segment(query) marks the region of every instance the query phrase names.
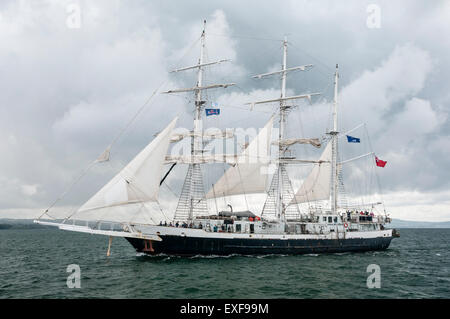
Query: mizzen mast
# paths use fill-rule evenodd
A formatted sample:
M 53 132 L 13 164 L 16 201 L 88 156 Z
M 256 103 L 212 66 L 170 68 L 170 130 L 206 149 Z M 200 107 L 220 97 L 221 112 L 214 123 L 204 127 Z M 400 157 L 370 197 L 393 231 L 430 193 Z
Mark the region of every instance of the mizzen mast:
M 337 118 L 338 96 L 338 81 L 339 77 L 338 70 L 338 66 L 336 63 L 336 67 L 334 83 L 334 89 L 333 112 L 333 130 L 329 134 L 331 135 L 332 151 L 332 166 L 331 189 L 331 210 L 333 214 L 337 214 L 337 208 L 338 186 L 338 173 L 339 175 L 338 168 L 337 158 L 338 146 L 338 125 Z

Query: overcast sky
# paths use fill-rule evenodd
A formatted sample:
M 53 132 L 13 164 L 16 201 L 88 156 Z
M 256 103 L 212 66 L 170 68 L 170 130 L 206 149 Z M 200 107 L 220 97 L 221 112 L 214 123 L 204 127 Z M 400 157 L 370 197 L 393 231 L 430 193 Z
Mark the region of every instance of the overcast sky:
M 199 52 L 198 43 L 203 19 L 207 20 L 207 60 L 229 58 L 233 63 L 212 68 L 206 74 L 206 82 L 237 82 L 237 86 L 223 91 L 213 90 L 208 97 L 221 105 L 221 116 L 206 120 L 206 125 L 221 127 L 261 127 L 270 116 L 271 107 L 251 111 L 243 104 L 254 98 L 276 98 L 279 94 L 279 79 L 254 81 L 251 75 L 279 69 L 281 60 L 281 41 L 286 34 L 290 41 L 288 65 L 315 64 L 312 70 L 291 74 L 288 79 L 288 93 L 323 92 L 322 97 L 314 99 L 312 105 L 299 103 L 302 113 L 293 115 L 289 133 L 293 136 L 301 123 L 303 135 L 322 134 L 329 126 L 329 103 L 332 98 L 334 65 L 340 63 L 340 128 L 345 131 L 365 122 L 373 151 L 389 164 L 378 172 L 387 208 L 393 217 L 414 220 L 450 221 L 450 131 L 449 118 L 450 92 L 448 88 L 450 69 L 450 1 L 344 1 L 250 1 L 215 1 L 23 0 L 1 0 L 0 5 L 0 217 L 28 218 L 50 205 L 111 142 L 156 89 L 194 86 L 193 73 L 176 76 L 167 74 L 173 68 L 196 64 Z M 112 161 L 108 166 L 98 168 L 76 187 L 66 205 L 80 204 L 91 195 L 176 115 L 181 115 L 179 126 L 191 128 L 192 96 L 184 94 L 171 97 L 156 96 L 138 119 L 119 139 L 112 150 Z M 363 137 L 364 131 L 355 131 L 354 135 Z M 175 174 L 180 181 L 184 173 L 179 172 Z

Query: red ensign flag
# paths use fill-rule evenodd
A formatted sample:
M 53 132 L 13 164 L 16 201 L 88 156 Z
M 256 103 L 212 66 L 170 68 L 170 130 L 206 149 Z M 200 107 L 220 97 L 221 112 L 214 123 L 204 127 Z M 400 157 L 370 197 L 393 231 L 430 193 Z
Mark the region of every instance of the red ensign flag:
M 381 167 L 385 167 L 385 166 L 387 162 L 387 161 L 380 160 L 378 157 L 375 157 L 376 163 L 377 166 Z

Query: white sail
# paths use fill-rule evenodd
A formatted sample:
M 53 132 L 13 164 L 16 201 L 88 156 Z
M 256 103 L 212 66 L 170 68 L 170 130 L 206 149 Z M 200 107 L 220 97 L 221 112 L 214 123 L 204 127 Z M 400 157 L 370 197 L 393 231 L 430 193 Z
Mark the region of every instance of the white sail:
M 124 168 L 109 182 L 79 209 L 77 213 L 105 208 L 109 208 L 125 205 L 124 207 L 111 210 L 113 214 L 116 210 L 118 215 L 126 214 L 130 210 L 136 210 L 134 203 L 157 202 L 158 195 L 165 157 L 169 146 L 171 134 L 178 118 L 176 118 L 148 145 Z M 137 205 L 141 207 L 142 203 Z
M 268 174 L 267 167 L 270 162 L 270 154 L 271 140 L 273 121 L 273 116 L 260 131 L 256 138 L 252 140 L 248 146 L 239 157 L 238 163 L 228 169 L 220 179 L 215 183 L 206 196 L 207 199 L 226 196 L 256 193 L 261 193 L 266 191 L 268 179 Z
M 158 203 L 153 201 L 146 201 L 144 202 L 138 202 L 116 205 L 118 206 L 113 206 L 97 208 L 90 210 L 79 210 L 75 215 L 71 217 L 72 220 L 87 221 L 95 221 L 119 223 L 153 224 L 157 224 L 161 221 L 165 221 L 169 222 L 171 219 L 163 213 Z
M 296 144 L 309 144 L 317 148 L 320 148 L 321 146 L 320 140 L 317 138 L 289 138 L 291 139 L 286 139 L 274 141 L 271 143 L 274 145 L 290 146 Z
M 179 142 L 180 141 L 187 137 L 194 137 L 192 136 L 200 137 L 204 139 L 210 139 L 221 138 L 226 139 L 233 138 L 234 136 L 234 130 L 230 130 L 228 129 L 224 131 L 213 129 L 211 130 L 207 130 L 202 133 L 199 133 L 195 134 L 194 132 L 174 133 L 171 138 L 171 143 Z
M 196 164 L 217 163 L 227 163 L 233 165 L 244 160 L 240 154 L 239 156 L 232 154 L 201 154 L 199 155 L 170 155 L 166 156 L 165 161 L 166 164 L 174 163 L 189 164 Z M 254 159 L 257 160 L 257 157 Z
M 330 196 L 331 168 L 332 144 L 328 143 L 321 156 L 319 160 L 324 162 L 314 165 L 314 167 L 301 186 L 296 193 L 295 197 L 290 204 L 307 202 L 321 200 L 329 200 Z

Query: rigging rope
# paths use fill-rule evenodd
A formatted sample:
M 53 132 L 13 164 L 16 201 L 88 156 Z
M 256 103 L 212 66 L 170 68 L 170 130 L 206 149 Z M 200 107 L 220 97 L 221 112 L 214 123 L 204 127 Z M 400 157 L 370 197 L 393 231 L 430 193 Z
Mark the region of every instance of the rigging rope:
M 69 186 L 69 187 L 64 190 L 62 194 L 45 210 L 43 214 L 41 214 L 38 218 L 38 220 L 42 218 L 46 214 L 50 217 L 55 218 L 48 214 L 48 211 L 54 207 L 60 200 L 66 196 L 68 192 L 72 189 L 74 185 L 78 183 L 87 173 L 92 167 L 93 165 L 97 163 L 97 159 L 96 161 L 91 162 L 81 173 Z
M 240 170 L 239 164 L 236 164 L 236 165 L 239 175 L 240 180 L 242 185 L 243 193 L 246 205 L 247 211 L 249 211 L 249 207 L 246 195 L 245 188 L 242 178 Z
M 115 137 L 106 149 L 106 150 L 110 150 L 117 141 L 125 132 L 135 121 L 158 92 L 164 85 L 166 85 L 169 79 L 164 80 L 152 94 L 138 110 L 126 125 Z M 45 215 L 46 215 L 54 219 L 57 219 L 48 214 L 49 210 L 51 209 L 68 194 L 73 187 L 86 175 L 95 164 L 99 162 L 97 159 L 88 164 L 86 168 L 82 170 L 80 174 L 69 186 L 44 212 L 37 218 L 40 219 Z M 200 40 L 200 36 L 185 52 L 177 62 L 177 64 L 185 57 Z M 69 216 L 63 219 L 66 220 L 72 216 L 76 211 Z M 107 160 L 109 161 L 109 155 Z
M 380 181 L 379 176 L 376 170 L 375 168 L 375 170 L 375 174 L 378 188 L 380 193 L 380 197 L 382 204 L 385 215 L 386 213 L 386 208 L 384 203 L 383 194 Z M 365 131 L 368 141 L 371 152 L 373 152 L 373 150 L 369 134 L 365 123 L 364 126 Z
M 263 38 L 250 36 L 242 35 L 230 35 L 220 34 L 208 33 L 209 36 L 227 37 L 232 38 L 239 38 L 256 40 L 267 41 L 283 42 L 284 41 L 276 38 Z

